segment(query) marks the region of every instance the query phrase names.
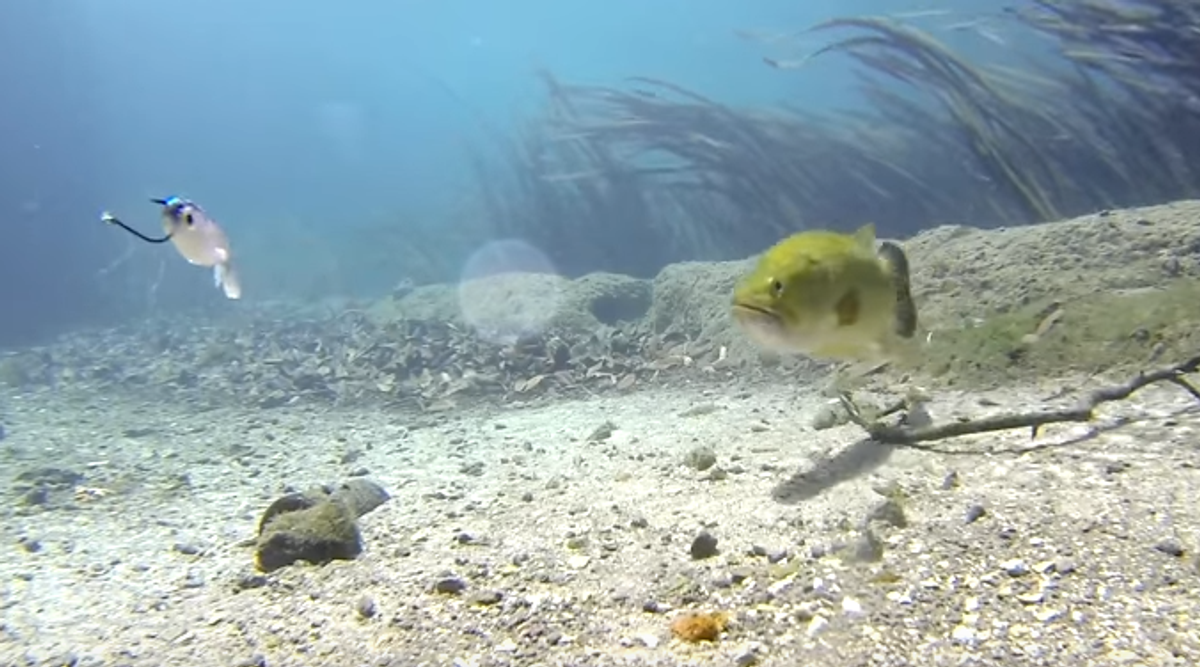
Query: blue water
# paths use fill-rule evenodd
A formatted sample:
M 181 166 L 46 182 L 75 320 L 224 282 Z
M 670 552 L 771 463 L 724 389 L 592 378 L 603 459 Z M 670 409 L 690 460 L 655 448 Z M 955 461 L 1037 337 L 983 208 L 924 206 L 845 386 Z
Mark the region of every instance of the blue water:
M 299 1 L 172 3 L 144 0 L 105 3 L 82 0 L 45 0 L 0 6 L 0 76 L 5 110 L 0 116 L 0 222 L 5 232 L 0 265 L 0 343 L 31 339 L 87 323 L 110 321 L 152 308 L 220 304 L 220 296 L 195 269 L 97 223 L 98 212 L 111 209 L 134 224 L 155 232 L 155 211 L 144 199 L 179 193 L 204 203 L 237 241 L 247 281 L 263 286 L 255 294 L 378 293 L 404 274 L 379 275 L 387 257 L 361 261 L 379 235 L 397 236 L 417 221 L 439 230 L 452 229 L 477 195 L 465 156 L 490 145 L 485 125 L 505 132 L 536 115 L 545 97 L 534 71 L 546 67 L 564 82 L 615 84 L 635 74 L 663 78 L 735 106 L 761 106 L 786 102 L 812 111 L 850 108 L 857 104 L 848 59 L 830 57 L 799 74 L 772 70 L 760 62 L 770 48 L 737 37 L 735 29 L 791 32 L 832 16 L 930 9 L 935 3 L 664 0 L 659 2 L 556 0 L 496 3 L 455 1 L 364 1 L 351 4 Z M 972 55 L 995 56 L 999 48 L 971 34 L 944 35 Z M 961 20 L 997 9 L 993 2 L 952 2 L 956 15 L 931 22 Z

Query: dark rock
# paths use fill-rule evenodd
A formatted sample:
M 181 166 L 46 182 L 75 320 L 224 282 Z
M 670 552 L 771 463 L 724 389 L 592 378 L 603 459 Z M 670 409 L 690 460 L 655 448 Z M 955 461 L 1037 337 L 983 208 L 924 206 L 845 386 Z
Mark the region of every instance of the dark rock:
M 690 553 L 693 559 L 699 560 L 709 558 L 718 554 L 718 539 L 706 531 L 701 531 L 694 539 L 690 547 Z
M 501 593 L 493 590 L 487 590 L 485 591 L 478 591 L 470 596 L 470 601 L 475 604 L 486 606 L 494 605 L 500 602 L 503 597 Z
M 255 572 L 244 572 L 239 575 L 234 584 L 234 588 L 238 591 L 264 587 L 268 582 L 267 578 L 260 574 Z
M 462 593 L 467 588 L 467 584 L 462 578 L 455 576 L 444 576 L 436 581 L 433 586 L 433 590 L 438 593 L 444 594 L 455 595 Z
M 1154 549 L 1162 553 L 1178 558 L 1183 557 L 1185 550 L 1177 541 L 1168 539 L 1159 542 L 1154 545 Z

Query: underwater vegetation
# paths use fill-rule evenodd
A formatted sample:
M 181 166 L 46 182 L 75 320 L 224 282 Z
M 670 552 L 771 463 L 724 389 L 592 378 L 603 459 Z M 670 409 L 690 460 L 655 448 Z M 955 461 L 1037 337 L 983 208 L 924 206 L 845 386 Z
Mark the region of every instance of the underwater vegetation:
M 731 259 L 753 254 L 804 227 L 852 228 L 873 221 L 884 236 L 909 236 L 921 229 L 948 222 L 988 227 L 1049 221 L 1102 209 L 1136 206 L 1195 197 L 1200 188 L 1200 73 L 1200 8 L 1185 0 L 1078 3 L 1052 0 L 988 17 L 1015 32 L 1053 41 L 1057 56 L 1029 57 L 1025 67 L 976 64 L 955 53 L 926 31 L 886 16 L 836 18 L 809 28 L 802 36 L 829 35 L 832 40 L 794 66 L 763 59 L 783 76 L 801 77 L 817 58 L 850 57 L 859 65 L 857 86 L 870 108 L 823 115 L 803 110 L 803 100 L 779 109 L 740 109 L 664 80 L 636 76 L 620 87 L 576 85 L 541 71 L 548 100 L 542 117 L 530 121 L 513 137 L 497 136 L 496 152 L 480 151 L 476 161 L 480 188 L 493 235 L 523 237 L 548 252 L 561 271 L 573 276 L 601 270 L 651 277 L 667 263 L 693 259 Z

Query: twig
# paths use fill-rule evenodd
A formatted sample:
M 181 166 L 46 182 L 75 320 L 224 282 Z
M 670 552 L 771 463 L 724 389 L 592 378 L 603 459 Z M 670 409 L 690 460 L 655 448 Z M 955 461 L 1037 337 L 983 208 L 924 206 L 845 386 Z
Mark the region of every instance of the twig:
M 838 397 L 852 421 L 866 431 L 872 440 L 888 444 L 912 444 L 966 435 L 1029 427 L 1032 437 L 1036 437 L 1040 428 L 1047 424 L 1092 421 L 1095 409 L 1101 404 L 1125 399 L 1138 390 L 1156 382 L 1168 382 L 1183 389 L 1200 401 L 1200 390 L 1184 377 L 1200 369 L 1200 354 L 1180 363 L 1154 371 L 1141 373 L 1125 383 L 1096 389 L 1085 396 L 1072 407 L 1021 412 L 943 424 L 914 427 L 886 424 L 879 421 L 880 415 L 868 421 L 845 392 Z M 890 407 L 884 414 L 899 411 Z

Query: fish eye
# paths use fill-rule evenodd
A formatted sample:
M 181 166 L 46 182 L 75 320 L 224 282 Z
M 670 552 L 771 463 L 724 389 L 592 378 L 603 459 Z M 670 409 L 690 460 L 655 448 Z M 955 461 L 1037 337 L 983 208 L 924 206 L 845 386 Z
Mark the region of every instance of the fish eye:
M 773 296 L 777 297 L 783 294 L 784 286 L 781 281 L 777 279 L 773 279 L 771 283 L 771 289 Z
M 194 219 L 193 214 L 189 212 L 189 213 L 185 214 L 184 218 L 186 223 L 190 226 L 194 224 Z

